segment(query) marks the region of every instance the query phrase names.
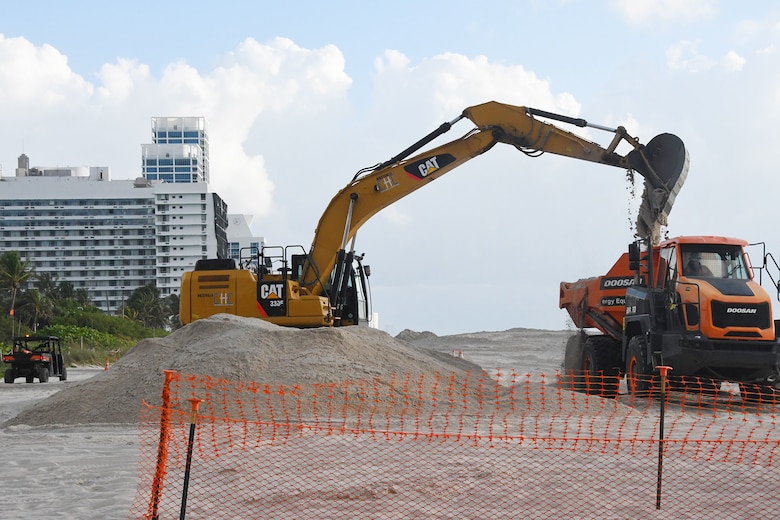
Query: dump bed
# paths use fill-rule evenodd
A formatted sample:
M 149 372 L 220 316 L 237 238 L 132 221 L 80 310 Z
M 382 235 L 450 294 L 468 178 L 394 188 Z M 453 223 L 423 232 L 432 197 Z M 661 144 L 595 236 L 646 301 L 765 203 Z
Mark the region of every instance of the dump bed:
M 579 328 L 597 328 L 603 333 L 618 340 L 622 337 L 626 289 L 633 284 L 635 279 L 633 271 L 629 269 L 628 253 L 624 253 L 604 276 L 581 279 L 574 282 L 564 282 L 560 283 L 559 307 L 567 310 L 575 326 Z

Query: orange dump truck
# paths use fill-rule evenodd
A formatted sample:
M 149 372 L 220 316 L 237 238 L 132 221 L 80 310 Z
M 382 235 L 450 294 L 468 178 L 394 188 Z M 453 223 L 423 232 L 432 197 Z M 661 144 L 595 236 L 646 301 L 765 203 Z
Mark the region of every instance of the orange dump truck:
M 697 387 L 713 388 L 725 381 L 738 383 L 744 399 L 775 398 L 777 385 L 780 380 L 780 350 L 770 295 L 753 279 L 753 270 L 745 250 L 747 242 L 741 239 L 713 236 L 685 236 L 667 240 L 649 249 L 644 240 L 633 243 L 604 276 L 561 283 L 559 307 L 567 310 L 575 326 L 581 329 L 598 329 L 596 334 L 580 334 L 567 348 L 566 368 L 573 373 L 581 389 L 609 397 L 617 396 L 620 377 L 625 376 L 630 393 L 652 392 L 657 366 L 672 366 L 673 381 L 694 382 Z M 584 385 L 587 380 L 599 381 L 598 385 Z

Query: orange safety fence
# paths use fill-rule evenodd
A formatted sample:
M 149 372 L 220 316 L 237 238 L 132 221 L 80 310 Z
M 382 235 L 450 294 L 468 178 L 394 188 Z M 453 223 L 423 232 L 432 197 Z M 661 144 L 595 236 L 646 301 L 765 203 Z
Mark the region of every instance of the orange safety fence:
M 332 519 L 449 518 L 488 519 L 519 518 L 757 518 L 774 516 L 780 508 L 780 499 L 774 487 L 780 476 L 780 436 L 773 394 L 749 394 L 735 385 L 696 381 L 676 381 L 644 396 L 628 395 L 622 382 L 617 399 L 591 395 L 616 382 L 560 375 L 500 373 L 405 374 L 356 381 L 326 382 L 303 381 L 293 386 L 227 380 L 166 370 L 161 406 L 144 405 L 140 425 L 139 487 L 129 517 L 141 519 L 185 518 L 198 519 Z

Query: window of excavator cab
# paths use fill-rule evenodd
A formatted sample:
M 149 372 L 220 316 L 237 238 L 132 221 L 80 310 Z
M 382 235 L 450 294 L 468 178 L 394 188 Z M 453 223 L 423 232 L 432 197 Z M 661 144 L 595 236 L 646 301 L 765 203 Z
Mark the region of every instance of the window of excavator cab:
M 750 275 L 741 246 L 737 245 L 717 244 L 683 244 L 681 248 L 683 267 L 683 274 L 688 277 L 741 279 L 745 280 L 750 279 Z

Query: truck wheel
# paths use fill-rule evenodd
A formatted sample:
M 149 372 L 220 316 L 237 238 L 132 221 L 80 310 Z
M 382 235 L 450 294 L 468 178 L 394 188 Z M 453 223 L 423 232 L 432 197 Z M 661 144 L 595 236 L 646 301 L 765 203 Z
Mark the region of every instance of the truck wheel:
M 40 383 L 44 383 L 48 382 L 49 376 L 49 372 L 48 368 L 44 367 L 39 369 L 38 377 L 40 382 Z
M 4 382 L 10 384 L 14 383 L 15 376 L 13 367 L 8 367 L 10 368 L 7 368 L 4 374 Z
M 64 365 L 63 364 L 59 378 L 60 381 L 66 381 L 67 379 L 67 367 Z
M 25 379 L 27 384 L 28 383 L 33 383 L 34 381 L 35 376 L 32 370 L 29 370 L 26 374 Z
M 614 398 L 618 395 L 620 374 L 619 348 L 615 341 L 605 336 L 591 336 L 585 342 L 582 353 L 582 369 L 575 384 L 575 389 L 591 395 L 598 395 L 608 398 Z
M 647 396 L 652 394 L 654 384 L 654 380 L 651 369 L 646 360 L 646 341 L 637 335 L 630 340 L 627 352 L 626 361 L 626 380 L 629 393 L 636 396 Z

